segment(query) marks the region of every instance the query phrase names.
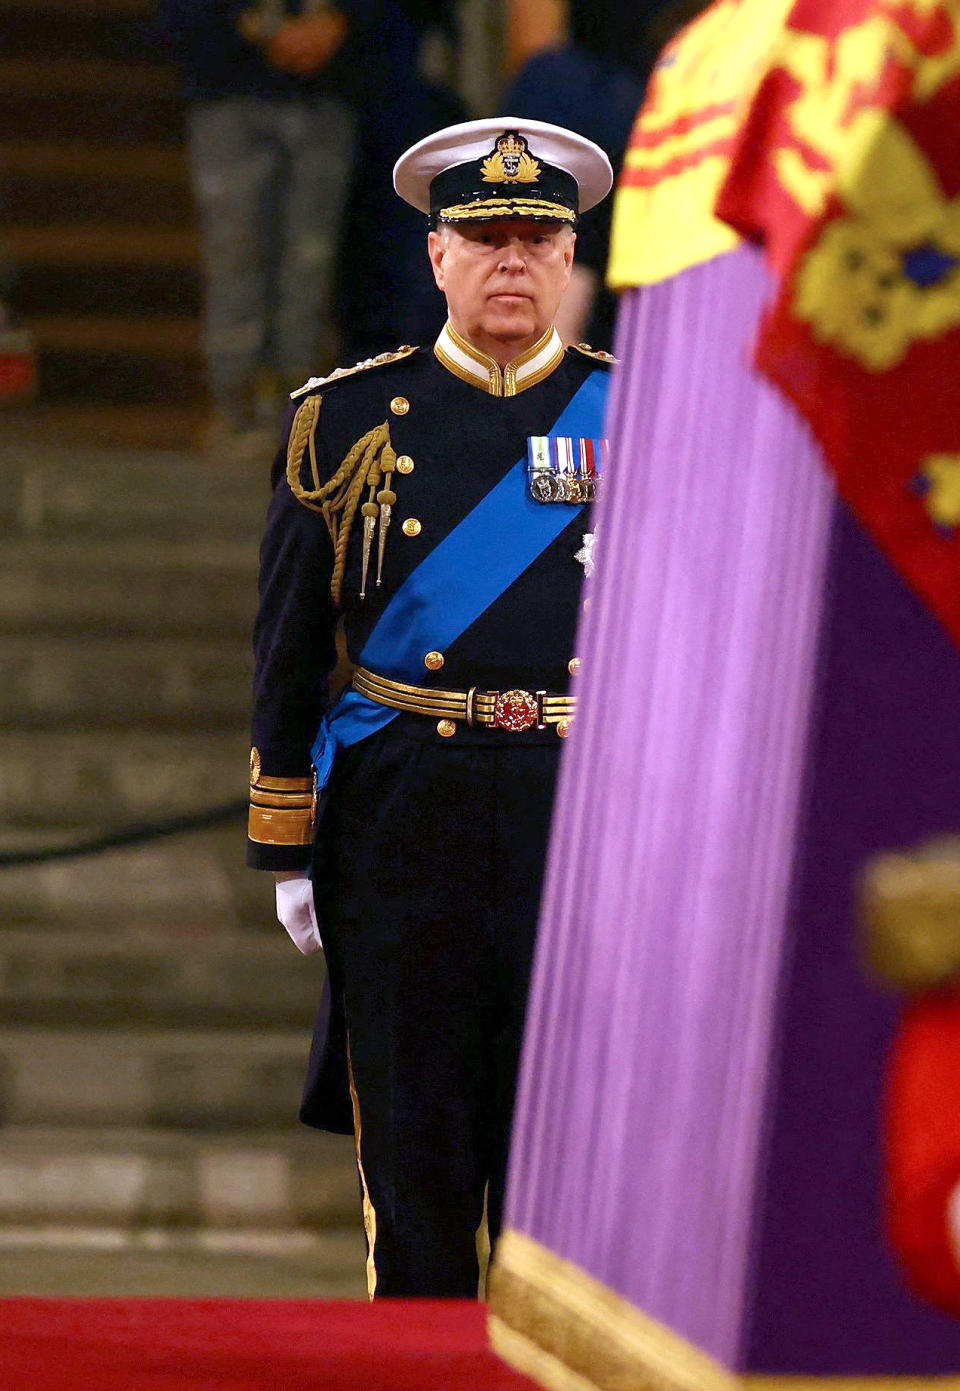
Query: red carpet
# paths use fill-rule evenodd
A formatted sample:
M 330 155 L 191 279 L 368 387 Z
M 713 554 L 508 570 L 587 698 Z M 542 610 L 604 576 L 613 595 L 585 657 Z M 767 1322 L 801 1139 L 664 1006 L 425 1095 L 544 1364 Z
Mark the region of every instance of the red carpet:
M 372 1305 L 349 1301 L 119 1300 L 0 1299 L 0 1388 L 4 1391 L 394 1391 L 531 1391 L 532 1383 L 505 1368 L 487 1348 L 484 1307 L 465 1301 L 382 1301 Z

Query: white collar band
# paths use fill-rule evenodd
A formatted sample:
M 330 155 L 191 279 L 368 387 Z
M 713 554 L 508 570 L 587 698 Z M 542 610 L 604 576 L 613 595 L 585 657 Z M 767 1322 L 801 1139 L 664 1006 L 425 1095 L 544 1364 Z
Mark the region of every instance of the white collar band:
M 434 349 L 435 356 L 445 367 L 463 380 L 495 396 L 514 396 L 543 380 L 555 370 L 564 357 L 563 344 L 556 329 L 552 328 L 533 346 L 501 368 L 495 360 L 468 342 L 448 321 L 437 340 Z

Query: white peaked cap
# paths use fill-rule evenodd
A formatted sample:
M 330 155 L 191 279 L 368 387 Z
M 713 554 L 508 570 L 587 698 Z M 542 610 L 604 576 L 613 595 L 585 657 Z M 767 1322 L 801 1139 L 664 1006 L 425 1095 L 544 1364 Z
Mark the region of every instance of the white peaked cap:
M 431 197 L 431 184 L 440 174 L 464 166 L 475 165 L 478 176 L 484 161 L 495 153 L 498 141 L 513 132 L 524 141 L 531 157 L 541 169 L 551 197 L 550 174 L 553 173 L 554 186 L 559 176 L 571 176 L 579 189 L 578 206 L 573 213 L 586 211 L 605 198 L 613 184 L 613 173 L 607 154 L 595 143 L 561 126 L 507 115 L 461 123 L 442 129 L 415 144 L 402 155 L 394 167 L 394 187 L 399 196 L 424 213 L 438 213 L 436 196 Z M 487 174 L 482 182 L 497 186 L 501 200 L 480 199 L 472 216 L 480 216 L 485 202 L 501 201 L 514 190 L 521 204 L 545 195 L 539 192 L 531 176 L 520 180 L 509 178 L 499 183 Z M 487 191 L 479 188 L 472 189 L 470 197 Z M 468 180 L 471 171 L 462 170 Z

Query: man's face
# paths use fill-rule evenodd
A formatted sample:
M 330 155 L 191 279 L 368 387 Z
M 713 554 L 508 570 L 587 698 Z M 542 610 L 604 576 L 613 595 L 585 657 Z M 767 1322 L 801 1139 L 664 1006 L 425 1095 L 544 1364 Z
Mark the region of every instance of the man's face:
M 552 325 L 571 274 L 575 238 L 569 226 L 521 218 L 444 227 L 429 234 L 428 245 L 436 282 L 446 298 L 452 326 L 482 351 L 506 362 L 542 337 Z

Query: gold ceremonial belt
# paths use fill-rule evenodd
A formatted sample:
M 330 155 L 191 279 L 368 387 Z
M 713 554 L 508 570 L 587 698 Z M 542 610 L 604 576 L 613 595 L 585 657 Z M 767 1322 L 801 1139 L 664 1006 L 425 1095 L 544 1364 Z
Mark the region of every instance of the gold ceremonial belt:
M 352 688 L 377 703 L 401 711 L 439 718 L 438 732 L 448 737 L 456 731 L 456 721 L 464 721 L 468 727 L 481 726 L 517 733 L 554 725 L 560 738 L 566 737 L 576 711 L 577 697 L 513 689 L 501 692 L 481 690 L 476 687 L 463 691 L 420 687 L 395 681 L 358 666 L 353 675 Z

